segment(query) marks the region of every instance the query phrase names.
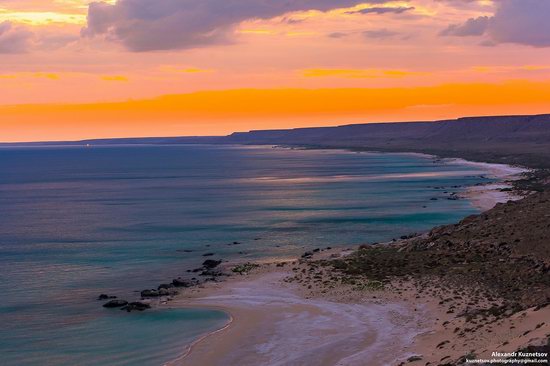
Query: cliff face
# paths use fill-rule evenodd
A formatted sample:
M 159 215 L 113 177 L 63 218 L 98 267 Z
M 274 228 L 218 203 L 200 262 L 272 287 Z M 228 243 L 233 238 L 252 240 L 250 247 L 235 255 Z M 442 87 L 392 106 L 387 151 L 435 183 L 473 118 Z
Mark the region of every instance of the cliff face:
M 339 147 L 388 151 L 410 151 L 432 153 L 448 156 L 458 156 L 470 159 L 522 164 L 545 167 L 550 166 L 550 115 L 526 116 L 474 117 L 432 122 L 384 123 L 363 124 L 332 127 L 255 131 L 244 133 L 235 133 L 222 140 L 226 142 L 249 144 L 270 144 Z
M 229 136 L 229 140 L 246 142 L 251 141 L 265 141 L 276 142 L 280 141 L 305 143 L 309 141 L 331 143 L 352 142 L 356 144 L 373 143 L 385 145 L 400 144 L 410 144 L 419 141 L 429 141 L 434 144 L 451 143 L 466 141 L 475 141 L 512 142 L 520 140 L 526 142 L 541 143 L 550 141 L 550 115 L 540 115 L 536 116 L 474 117 L 432 122 L 380 123 L 361 124 L 333 127 L 305 128 L 286 130 L 276 130 L 254 131 L 243 133 L 235 133 Z

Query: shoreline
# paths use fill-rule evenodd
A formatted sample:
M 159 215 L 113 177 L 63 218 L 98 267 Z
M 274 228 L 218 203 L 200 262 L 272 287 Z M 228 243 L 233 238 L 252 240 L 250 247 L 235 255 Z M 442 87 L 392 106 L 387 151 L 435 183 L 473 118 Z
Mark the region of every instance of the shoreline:
M 264 263 L 258 273 L 247 275 L 245 279 L 233 276 L 221 283 L 209 283 L 191 291 L 193 294 L 186 293 L 177 297 L 169 306 L 213 308 L 224 311 L 231 317 L 231 321 L 221 329 L 205 335 L 191 345 L 186 353 L 166 365 L 181 365 L 224 364 L 228 357 L 236 357 L 240 361 L 245 357 L 252 358 L 250 365 L 261 364 L 278 364 L 270 361 L 263 363 L 259 354 L 251 355 L 249 350 L 239 356 L 229 344 L 242 340 L 242 334 L 255 334 L 259 327 L 256 322 L 248 323 L 242 320 L 250 316 L 250 308 L 243 312 L 243 304 L 236 303 L 227 293 L 251 284 L 260 295 L 265 287 L 256 285 L 264 283 L 265 277 L 274 274 L 289 279 L 293 273 L 286 269 L 282 269 L 280 260 L 278 263 Z M 388 348 L 377 355 L 372 349 L 370 357 L 379 360 L 381 365 L 404 363 L 414 363 L 416 359 L 426 361 L 426 354 L 440 347 L 435 341 L 445 335 L 451 339 L 454 334 L 448 334 L 448 327 L 441 327 L 441 322 L 449 324 L 454 320 L 447 313 L 439 311 L 441 300 L 434 296 L 422 295 L 425 300 L 420 303 L 416 301 L 421 295 L 412 284 L 408 284 L 407 290 L 410 294 L 408 298 L 397 297 L 385 291 L 377 292 L 369 298 L 372 307 L 372 300 L 385 301 L 385 306 L 410 304 L 403 308 L 409 317 L 420 314 L 418 307 L 429 308 L 423 311 L 424 323 L 417 322 L 413 332 L 415 336 L 410 337 L 411 329 L 401 327 L 401 333 L 395 334 L 404 341 L 398 349 L 390 351 L 401 355 L 391 360 L 382 360 L 381 354 L 388 354 Z M 476 207 L 483 212 L 500 203 L 523 198 L 512 193 L 510 181 L 517 179 L 529 169 L 500 164 L 470 162 L 460 159 L 446 159 L 445 163 L 455 163 L 487 167 L 491 177 L 503 181 L 468 188 L 460 197 L 467 199 Z M 315 295 L 307 294 L 308 289 L 293 288 L 294 293 L 298 292 L 304 302 L 314 302 L 319 299 L 330 300 L 326 289 Z M 359 298 L 348 299 L 348 303 L 356 305 L 365 304 L 366 297 L 362 293 Z M 278 320 L 264 316 L 259 316 L 260 323 L 277 324 Z M 323 363 L 327 359 L 319 359 L 315 365 L 334 365 L 330 361 Z M 348 249 L 331 252 L 331 256 L 340 256 Z M 261 336 L 257 333 L 254 342 L 267 337 L 265 333 Z M 342 305 L 341 298 L 336 298 L 332 303 Z M 298 259 L 287 262 L 296 265 L 302 261 Z M 259 345 L 241 342 L 251 348 Z M 285 315 L 284 305 L 278 310 Z M 341 328 L 343 324 L 337 323 L 334 328 Z M 371 361 L 368 365 L 377 365 L 376 361 Z M 355 365 L 349 360 L 343 364 Z M 455 351 L 449 358 L 458 356 Z M 545 312 L 544 316 L 550 316 L 550 312 Z M 209 349 L 216 349 L 213 355 Z M 225 293 L 226 298 L 218 298 Z M 264 267 L 270 267 L 267 273 Z M 284 281 L 280 279 L 279 286 Z M 409 342 L 405 341 L 409 336 Z
M 453 164 L 468 165 L 487 169 L 488 177 L 499 180 L 496 182 L 480 185 L 467 187 L 465 191 L 458 195 L 460 197 L 469 201 L 471 204 L 482 212 L 486 211 L 492 208 L 497 204 L 521 199 L 525 196 L 520 194 L 513 189 L 513 182 L 522 178 L 523 175 L 532 172 L 532 169 L 504 164 L 487 163 L 470 161 L 459 158 L 443 159 L 446 164 Z
M 378 360 L 370 365 L 385 365 L 396 362 L 399 357 L 394 357 L 401 349 L 410 347 L 414 338 L 427 329 L 423 324 L 426 315 L 424 311 L 414 311 L 402 300 L 384 298 L 383 293 L 360 304 L 357 298 L 351 298 L 346 301 L 336 301 L 328 296 L 309 293 L 312 289 L 285 281 L 294 275 L 290 267 L 282 268 L 273 263 L 264 265 L 250 274 L 243 276 L 234 276 L 221 283 L 209 283 L 171 302 L 169 307 L 200 307 L 221 310 L 231 315 L 235 320 L 216 332 L 210 333 L 196 342 L 191 351 L 166 365 L 220 365 L 235 364 L 238 359 L 239 365 L 304 365 L 305 359 L 316 365 L 333 365 L 347 358 L 348 365 L 362 365 L 365 356 L 377 355 Z M 291 261 L 299 268 L 307 268 L 307 264 Z M 284 358 L 280 353 L 282 349 L 288 350 Z M 238 344 L 247 344 L 249 348 L 240 348 Z M 295 337 L 286 337 L 287 333 Z M 335 249 L 331 254 L 339 252 Z
M 229 314 L 232 319 L 223 328 L 207 334 L 192 344 L 184 354 L 165 365 L 174 366 L 225 365 L 229 364 L 250 365 L 317 365 L 321 366 L 340 365 L 359 366 L 368 361 L 368 366 L 436 363 L 446 359 L 458 359 L 474 350 L 479 357 L 489 358 L 493 350 L 512 352 L 533 343 L 533 339 L 544 339 L 550 327 L 540 325 L 550 318 L 550 307 L 539 309 L 533 307 L 504 319 L 489 322 L 481 330 L 467 334 L 455 330 L 467 326 L 467 322 L 455 314 L 465 311 L 477 295 L 474 288 L 458 300 L 447 301 L 456 295 L 455 290 L 437 281 L 428 284 L 398 280 L 383 289 L 367 289 L 347 284 L 332 288 L 310 280 L 298 283 L 296 274 L 308 269 L 312 262 L 297 259 L 282 267 L 277 263 L 266 263 L 244 276 L 233 276 L 222 282 L 209 282 L 177 297 L 168 307 L 197 307 L 221 310 Z M 315 261 L 341 255 L 339 250 L 323 250 L 310 259 Z M 378 322 L 370 322 L 363 317 L 349 317 L 350 309 L 357 308 L 370 319 L 375 318 Z M 358 336 L 351 324 L 368 330 Z M 477 306 L 484 308 L 491 306 L 491 301 L 486 300 Z M 285 350 L 287 357 L 272 358 Z M 323 336 L 330 338 L 332 342 L 323 342 Z M 342 321 L 344 315 L 353 322 Z

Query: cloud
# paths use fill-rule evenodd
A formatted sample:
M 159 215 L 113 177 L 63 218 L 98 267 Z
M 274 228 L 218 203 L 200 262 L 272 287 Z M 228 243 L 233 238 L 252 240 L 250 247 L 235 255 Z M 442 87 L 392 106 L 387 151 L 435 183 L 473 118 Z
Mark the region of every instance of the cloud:
M 82 31 L 82 35 L 89 37 L 102 36 L 109 40 L 121 43 L 129 50 L 138 52 L 143 51 L 182 49 L 228 43 L 235 28 L 241 22 L 251 19 L 268 19 L 291 12 L 310 10 L 326 11 L 337 8 L 343 8 L 365 3 L 382 4 L 389 0 L 261 0 L 199 0 L 119 0 L 115 3 L 93 2 L 88 6 L 87 25 Z
M 343 38 L 349 35 L 348 33 L 342 32 L 333 32 L 326 35 L 330 38 L 334 38 L 336 39 Z
M 20 73 L 6 74 L 0 74 L 0 79 L 27 79 L 31 78 L 40 79 L 59 80 L 60 79 L 60 75 L 56 73 L 42 72 L 18 72 Z
M 302 71 L 302 75 L 309 78 L 328 77 L 350 78 L 355 79 L 392 78 L 401 78 L 411 76 L 421 76 L 427 73 L 403 70 L 381 69 L 307 69 Z
M 546 0 L 501 0 L 495 3 L 496 7 L 495 14 L 491 17 L 481 17 L 468 19 L 465 23 L 451 25 L 439 34 L 443 36 L 472 36 L 487 35 L 488 39 L 482 45 L 489 45 L 505 43 L 511 43 L 527 45 L 537 47 L 550 47 L 550 23 L 548 20 L 548 14 L 550 14 L 550 1 Z
M 501 0 L 495 14 L 491 21 L 488 31 L 490 36 L 495 42 L 502 43 L 512 43 L 523 44 L 538 47 L 546 47 L 550 46 L 550 23 L 549 19 L 550 11 L 550 1 L 546 0 Z
M 23 53 L 27 51 L 34 33 L 29 31 L 29 30 L 22 26 L 15 26 L 9 21 L 5 21 L 0 24 L 0 54 L 10 54 Z
M 105 81 L 126 82 L 130 81 L 129 80 L 127 77 L 120 75 L 109 75 L 107 76 L 102 76 L 101 79 Z
M 453 24 L 448 27 L 439 33 L 442 36 L 458 36 L 462 37 L 467 36 L 479 36 L 484 34 L 489 24 L 490 18 L 486 16 L 480 16 L 482 17 L 468 19 L 465 23 L 461 24 Z
M 372 7 L 370 8 L 366 8 L 355 11 L 346 12 L 349 14 L 385 14 L 390 13 L 399 14 L 416 9 L 413 7 Z
M 400 34 L 397 32 L 391 31 L 387 29 L 379 29 L 377 30 L 371 30 L 363 31 L 362 33 L 365 37 L 375 39 L 384 39 L 394 37 Z

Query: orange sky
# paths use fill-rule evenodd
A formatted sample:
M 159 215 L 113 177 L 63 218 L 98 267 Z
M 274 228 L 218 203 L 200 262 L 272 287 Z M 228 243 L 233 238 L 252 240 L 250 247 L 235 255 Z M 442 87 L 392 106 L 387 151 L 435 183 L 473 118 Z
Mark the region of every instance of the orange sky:
M 550 2 L 543 0 L 412 0 L 408 1 L 290 0 L 284 6 L 251 0 L 227 0 L 222 10 L 216 0 L 193 1 L 189 0 L 115 0 L 92 4 L 85 0 L 0 0 L 0 141 L 68 140 L 103 137 L 194 135 L 219 135 L 241 130 L 384 121 L 427 120 L 469 115 L 550 113 L 550 28 L 537 20 L 550 11 Z

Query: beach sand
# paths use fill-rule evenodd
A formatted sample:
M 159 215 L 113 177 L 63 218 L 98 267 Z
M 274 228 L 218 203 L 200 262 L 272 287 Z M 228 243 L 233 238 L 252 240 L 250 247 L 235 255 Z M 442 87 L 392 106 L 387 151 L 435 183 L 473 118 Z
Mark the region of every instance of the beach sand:
M 203 337 L 184 352 L 183 356 L 167 364 L 172 366 L 235 365 L 398 365 L 402 363 L 414 365 L 443 364 L 445 360 L 454 360 L 476 352 L 475 357 L 490 358 L 493 351 L 510 352 L 531 344 L 536 340 L 543 341 L 550 330 L 550 307 L 526 310 L 508 318 L 496 320 L 490 317 L 480 320 L 475 330 L 457 315 L 470 306 L 474 293 L 464 293 L 458 298 L 453 290 L 436 284 L 428 286 L 407 282 L 395 283 L 381 290 L 359 290 L 357 286 L 341 285 L 333 287 L 321 285 L 330 276 L 326 272 L 318 282 L 300 281 L 296 275 L 311 269 L 308 262 L 293 261 L 282 267 L 272 264 L 264 264 L 249 275 L 233 276 L 223 282 L 211 282 L 186 292 L 170 303 L 168 307 L 206 307 L 225 311 L 231 315 L 231 321 L 221 330 Z M 339 255 L 333 249 L 316 256 Z M 481 309 L 489 305 L 489 301 L 477 304 Z
M 360 302 L 355 299 L 336 301 L 329 297 L 307 294 L 308 288 L 284 280 L 294 275 L 292 271 L 271 265 L 264 265 L 261 269 L 250 275 L 234 277 L 222 284 L 208 284 L 173 302 L 169 306 L 197 306 L 224 310 L 232 315 L 232 321 L 223 331 L 212 334 L 194 344 L 186 354 L 171 364 L 177 365 L 364 365 L 367 359 L 369 365 L 386 365 L 396 363 L 399 355 L 412 344 L 413 339 L 424 330 L 425 315 L 421 310 L 415 311 L 405 301 L 391 301 L 380 298 L 373 298 Z
M 510 200 L 514 201 L 522 198 L 522 196 L 511 190 L 513 181 L 520 179 L 522 175 L 530 171 L 530 169 L 502 164 L 495 164 L 479 162 L 473 162 L 461 159 L 445 159 L 445 163 L 452 164 L 469 165 L 484 169 L 486 171 L 489 178 L 498 179 L 498 182 L 468 187 L 465 192 L 461 193 L 459 196 L 470 201 L 472 205 L 482 211 L 488 210 L 492 208 L 498 203 L 504 203 Z

